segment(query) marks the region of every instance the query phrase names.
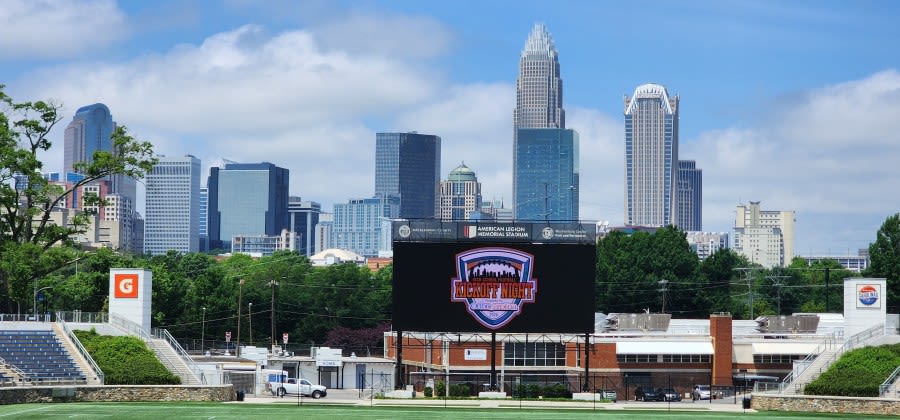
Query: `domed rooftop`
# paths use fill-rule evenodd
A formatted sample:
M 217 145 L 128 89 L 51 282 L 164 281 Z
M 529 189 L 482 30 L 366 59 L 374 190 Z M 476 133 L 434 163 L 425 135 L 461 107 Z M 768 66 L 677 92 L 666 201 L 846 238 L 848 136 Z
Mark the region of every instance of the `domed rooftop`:
M 475 172 L 463 163 L 461 164 L 450 172 L 448 179 L 450 181 L 462 182 L 469 181 L 478 181 Z

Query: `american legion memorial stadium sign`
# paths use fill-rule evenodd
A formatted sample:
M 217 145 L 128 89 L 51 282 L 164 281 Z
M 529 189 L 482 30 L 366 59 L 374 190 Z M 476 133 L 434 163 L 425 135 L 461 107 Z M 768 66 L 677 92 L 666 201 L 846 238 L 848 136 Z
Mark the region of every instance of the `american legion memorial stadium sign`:
M 401 331 L 461 332 L 519 332 L 582 333 L 594 331 L 594 292 L 596 257 L 594 225 L 571 223 L 462 223 L 427 221 L 395 221 L 394 225 L 393 302 L 393 329 Z

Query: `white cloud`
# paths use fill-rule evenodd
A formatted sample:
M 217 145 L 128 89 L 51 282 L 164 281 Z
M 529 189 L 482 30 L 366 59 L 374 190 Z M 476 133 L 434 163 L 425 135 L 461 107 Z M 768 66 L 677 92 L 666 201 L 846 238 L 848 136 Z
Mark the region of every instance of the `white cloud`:
M 575 130 L 579 134 L 580 146 L 580 214 L 582 219 L 604 221 L 608 221 L 615 225 L 622 225 L 624 218 L 624 122 L 597 110 L 570 106 L 567 110 L 567 127 Z
M 441 177 L 446 178 L 450 171 L 462 162 L 475 171 L 482 186 L 484 199 L 503 198 L 507 204 L 511 203 L 512 189 L 512 114 L 514 106 L 515 91 L 513 85 L 502 83 L 485 84 L 478 83 L 450 87 L 445 94 L 437 96 L 432 102 L 413 109 L 399 116 L 394 123 L 393 131 L 417 131 L 421 133 L 440 135 L 442 142 L 442 158 Z
M 40 58 L 73 57 L 90 50 L 105 47 L 124 37 L 127 33 L 125 17 L 113 0 L 89 0 L 79 1 L 57 0 L 6 0 L 0 8 L 0 52 L 0 61 L 22 58 Z
M 773 113 L 758 127 L 705 132 L 693 141 L 682 142 L 680 159 L 695 159 L 704 172 L 704 229 L 730 231 L 733 224 L 734 210 L 737 203 L 760 200 L 765 210 L 794 210 L 796 214 L 797 253 L 826 253 L 825 244 L 841 244 L 854 252 L 874 239 L 875 232 L 886 217 L 900 209 L 900 199 L 894 192 L 900 190 L 900 170 L 896 164 L 900 157 L 900 114 L 900 75 L 893 69 L 858 80 L 812 90 L 772 105 Z
M 65 104 L 63 128 L 76 108 L 88 103 L 103 102 L 109 106 L 117 123 L 127 125 L 138 138 L 154 143 L 156 152 L 168 155 L 194 154 L 206 163 L 221 157 L 243 162 L 268 161 L 291 170 L 291 192 L 326 205 L 374 193 L 374 129 L 366 125 L 374 120 L 389 120 L 401 112 L 445 100 L 435 72 L 390 55 L 358 54 L 321 48 L 312 32 L 299 30 L 270 35 L 262 26 L 247 25 L 228 32 L 212 35 L 198 45 L 180 45 L 161 55 L 150 55 L 123 62 L 91 62 L 57 66 L 33 73 L 16 85 L 31 98 L 55 98 Z M 49 155 L 61 155 L 61 139 Z M 57 163 L 62 157 L 52 156 L 47 164 Z M 423 123 L 408 129 L 428 130 Z M 62 139 L 62 129 L 58 129 L 53 138 Z

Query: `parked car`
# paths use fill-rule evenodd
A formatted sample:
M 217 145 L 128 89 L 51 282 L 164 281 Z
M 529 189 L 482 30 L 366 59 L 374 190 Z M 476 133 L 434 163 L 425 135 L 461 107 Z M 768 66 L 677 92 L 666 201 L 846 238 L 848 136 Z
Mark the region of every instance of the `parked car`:
M 605 389 L 600 391 L 602 399 L 612 401 L 614 404 L 617 400 L 617 393 L 615 389 Z
M 661 388 L 655 389 L 651 388 L 644 391 L 642 401 L 664 401 L 664 395 Z
M 662 391 L 663 396 L 665 401 L 675 401 L 677 402 L 682 400 L 682 395 L 672 388 L 664 388 Z
M 709 400 L 711 396 L 710 387 L 709 385 L 695 385 L 692 392 L 692 400 Z
M 282 382 L 267 382 L 266 387 L 273 395 L 282 396 L 289 394 L 295 394 L 299 393 L 303 396 L 310 396 L 316 399 L 327 396 L 327 388 L 321 385 L 311 384 L 308 380 L 300 378 L 299 382 L 294 378 L 289 378 Z

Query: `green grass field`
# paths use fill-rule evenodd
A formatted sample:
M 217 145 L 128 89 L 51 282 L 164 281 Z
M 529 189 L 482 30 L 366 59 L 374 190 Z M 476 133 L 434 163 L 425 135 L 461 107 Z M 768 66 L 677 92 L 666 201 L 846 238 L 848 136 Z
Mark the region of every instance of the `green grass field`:
M 190 419 L 343 419 L 347 420 L 374 419 L 489 419 L 494 420 L 511 419 L 554 419 L 567 420 L 590 419 L 628 419 L 632 420 L 663 419 L 707 420 L 743 418 L 763 420 L 788 419 L 792 420 L 832 418 L 874 419 L 889 418 L 881 416 L 837 415 L 814 413 L 788 413 L 768 412 L 760 413 L 646 410 L 567 409 L 464 408 L 420 407 L 383 407 L 338 406 L 270 404 L 175 403 L 77 403 L 25 404 L 0 406 L 0 418 L 23 419 L 52 419 L 57 418 L 155 420 Z

